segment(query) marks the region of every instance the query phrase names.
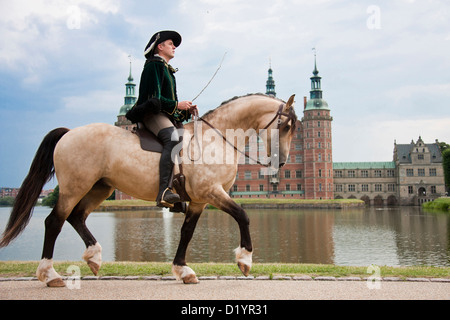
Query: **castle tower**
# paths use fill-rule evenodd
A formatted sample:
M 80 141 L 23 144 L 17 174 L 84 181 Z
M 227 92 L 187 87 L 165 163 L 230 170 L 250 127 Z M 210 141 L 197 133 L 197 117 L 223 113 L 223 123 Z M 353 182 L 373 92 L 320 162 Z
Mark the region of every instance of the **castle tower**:
M 275 87 L 275 82 L 273 78 L 273 71 L 271 67 L 271 62 L 268 71 L 268 78 L 266 82 L 266 93 L 267 95 L 276 96 Z
M 330 110 L 327 103 L 322 97 L 321 80 L 317 66 L 315 54 L 313 75 L 311 79 L 310 101 L 305 98 L 304 105 L 304 115 L 302 119 L 303 126 L 304 176 L 304 183 L 305 199 L 333 199 L 333 173 L 332 150 L 332 136 L 331 123 L 333 119 L 330 115 Z
M 115 125 L 124 129 L 128 130 L 132 130 L 133 125 L 125 116 L 128 111 L 135 103 L 137 99 L 135 90 L 136 84 L 132 81 L 134 81 L 132 74 L 132 64 L 130 58 L 130 70 L 128 80 L 129 81 L 125 84 L 126 94 L 124 98 L 124 105 L 120 108 L 119 113 L 117 117 L 118 119 Z
M 134 126 L 133 123 L 128 120 L 125 116 L 128 111 L 133 107 L 137 100 L 136 93 L 135 89 L 136 85 L 133 81 L 134 81 L 132 74 L 132 64 L 130 58 L 130 70 L 129 74 L 128 81 L 125 85 L 126 93 L 124 99 L 124 105 L 120 108 L 119 113 L 117 116 L 117 122 L 115 122 L 115 126 L 122 128 L 126 130 L 132 130 Z M 133 199 L 132 197 L 116 189 L 115 192 L 115 200 L 126 200 Z

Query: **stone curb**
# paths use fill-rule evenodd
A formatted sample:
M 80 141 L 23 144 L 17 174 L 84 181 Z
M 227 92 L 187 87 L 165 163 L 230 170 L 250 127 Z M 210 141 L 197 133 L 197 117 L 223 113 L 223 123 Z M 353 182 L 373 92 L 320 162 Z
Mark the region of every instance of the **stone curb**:
M 252 280 L 292 281 L 367 281 L 369 278 L 353 277 L 343 277 L 321 276 L 314 277 L 308 276 L 273 276 L 272 278 L 268 276 L 246 276 L 199 276 L 198 280 L 243 280 L 247 281 Z M 100 280 L 118 280 L 131 281 L 135 280 L 158 281 L 176 281 L 176 276 L 161 276 L 151 275 L 149 276 L 89 276 L 81 277 L 81 280 L 91 281 Z M 433 282 L 450 283 L 450 278 L 410 278 L 402 279 L 398 277 L 385 277 L 378 280 L 388 282 Z M 0 282 L 13 281 L 38 281 L 37 277 L 15 277 L 5 278 L 0 277 Z M 70 279 L 66 275 L 61 278 L 64 280 Z

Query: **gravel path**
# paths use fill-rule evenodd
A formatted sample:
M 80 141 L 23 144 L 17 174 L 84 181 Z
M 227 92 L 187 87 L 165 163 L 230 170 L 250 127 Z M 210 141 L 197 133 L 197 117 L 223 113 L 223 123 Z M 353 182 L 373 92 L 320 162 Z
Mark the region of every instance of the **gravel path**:
M 308 281 L 292 280 L 223 280 L 219 279 L 209 280 L 202 280 L 198 285 L 185 285 L 178 281 L 172 280 L 146 280 L 129 278 L 129 280 L 116 280 L 112 278 L 101 280 L 84 280 L 70 283 L 74 288 L 47 288 L 42 282 L 25 278 L 14 281 L 4 280 L 0 282 L 0 300 L 7 300 L 362 300 L 450 300 L 450 281 L 378 281 L 379 288 L 369 288 L 366 280 L 356 281 L 349 279 L 342 281 L 327 279 Z

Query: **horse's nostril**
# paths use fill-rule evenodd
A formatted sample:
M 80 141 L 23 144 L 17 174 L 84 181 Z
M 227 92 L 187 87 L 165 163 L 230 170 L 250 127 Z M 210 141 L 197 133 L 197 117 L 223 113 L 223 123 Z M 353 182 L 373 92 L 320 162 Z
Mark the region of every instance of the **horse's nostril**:
M 279 168 L 281 168 L 286 164 L 284 163 L 280 163 L 279 166 Z

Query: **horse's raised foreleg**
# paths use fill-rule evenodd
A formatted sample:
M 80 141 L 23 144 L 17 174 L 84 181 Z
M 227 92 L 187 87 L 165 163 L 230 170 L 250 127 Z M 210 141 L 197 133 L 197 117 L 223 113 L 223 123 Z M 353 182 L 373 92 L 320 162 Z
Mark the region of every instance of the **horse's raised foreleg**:
M 252 265 L 252 245 L 249 227 L 249 219 L 246 213 L 239 205 L 234 202 L 224 190 L 220 188 L 217 192 L 211 194 L 215 197 L 214 198 L 211 204 L 231 215 L 235 219 L 239 226 L 241 238 L 239 247 L 235 249 L 236 259 L 237 264 L 241 271 L 245 276 L 248 276 Z
M 194 284 L 199 282 L 194 271 L 189 267 L 187 266 L 185 258 L 188 245 L 192 237 L 198 220 L 206 204 L 194 204 L 190 203 L 181 231 L 181 236 L 179 245 L 173 262 L 172 271 L 178 280 L 182 280 L 186 284 Z
M 97 275 L 99 270 L 101 266 L 102 259 L 101 254 L 101 247 L 94 237 L 88 229 L 85 222 L 84 210 L 80 209 L 78 205 L 71 214 L 67 220 L 70 223 L 80 236 L 84 242 L 87 248 L 82 257 L 87 263 L 93 273 Z

